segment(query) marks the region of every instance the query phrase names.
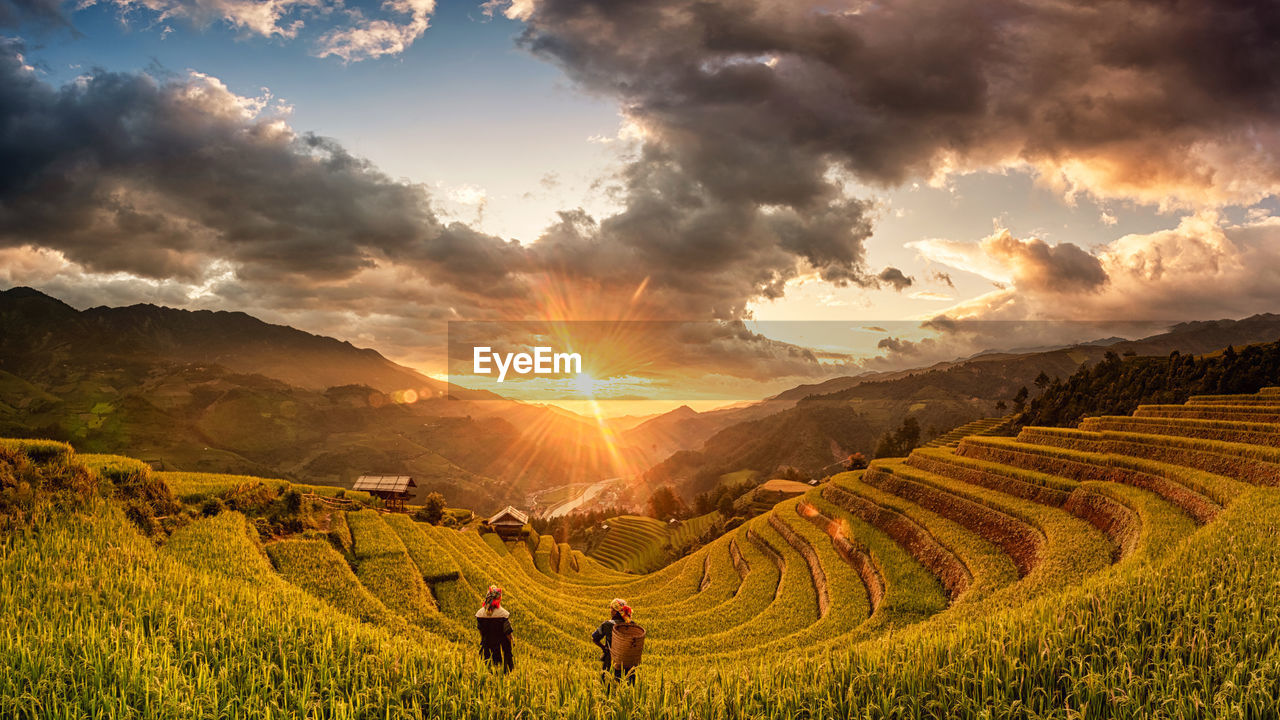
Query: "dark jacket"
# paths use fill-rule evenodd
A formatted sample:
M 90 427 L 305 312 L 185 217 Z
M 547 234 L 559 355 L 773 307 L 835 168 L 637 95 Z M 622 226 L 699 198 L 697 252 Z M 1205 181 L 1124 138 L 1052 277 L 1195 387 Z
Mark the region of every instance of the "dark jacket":
M 601 660 L 603 669 L 608 670 L 611 665 L 611 642 L 614 627 L 620 619 L 615 612 L 612 618 L 605 621 L 592 633 L 591 638 L 594 643 L 601 649 L 602 653 Z
M 513 631 L 509 618 L 511 614 L 505 609 L 499 608 L 490 613 L 482 607 L 476 614 L 477 624 L 481 638 L 481 656 L 494 665 L 508 671 L 514 668 L 512 637 Z
M 477 624 L 481 637 L 482 644 L 490 646 L 499 646 L 506 642 L 509 636 L 513 634 L 513 629 L 509 620 L 510 614 L 505 608 L 498 608 L 490 615 L 483 608 L 476 613 Z
M 610 649 L 612 635 L 616 622 L 613 618 L 605 621 L 592 633 L 591 638 L 594 643 L 601 649 L 608 653 Z

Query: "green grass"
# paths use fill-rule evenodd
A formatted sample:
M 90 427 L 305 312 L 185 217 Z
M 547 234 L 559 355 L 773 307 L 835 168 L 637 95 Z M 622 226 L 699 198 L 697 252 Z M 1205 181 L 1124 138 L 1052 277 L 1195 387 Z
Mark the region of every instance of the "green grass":
M 490 545 L 495 551 L 501 555 L 509 555 L 509 551 L 505 543 L 500 536 L 495 533 L 485 533 L 482 537 L 486 543 Z
M 439 628 L 441 618 L 420 571 L 414 564 L 401 540 L 386 522 L 376 512 L 365 510 L 348 514 L 347 520 L 352 532 L 356 562 L 355 573 L 363 585 L 389 608 L 400 615 L 411 624 L 430 629 Z
M 329 535 L 332 543 L 344 553 L 352 554 L 354 543 L 351 530 L 347 521 L 347 512 L 335 511 L 329 515 Z
M 604 538 L 588 555 L 611 569 L 634 573 L 647 573 L 665 564 L 667 549 L 672 543 L 672 533 L 667 523 L 649 517 L 629 515 L 611 518 L 605 522 L 610 526 Z M 694 529 L 700 528 L 705 521 L 699 518 Z
M 405 515 L 388 515 L 383 520 L 397 535 L 403 543 L 425 581 L 429 583 L 447 580 L 456 580 L 461 576 L 456 563 L 451 560 L 438 545 L 436 534 L 439 530 L 429 525 L 415 522 Z
M 544 535 L 540 537 L 538 546 L 534 554 L 534 559 L 535 565 L 540 572 L 549 575 L 555 575 L 558 564 L 558 549 L 553 537 L 549 535 Z
M 214 517 L 199 519 L 173 533 L 163 550 L 184 562 L 225 576 L 234 581 L 263 582 L 274 574 L 272 566 L 258 541 L 258 534 L 251 523 L 238 512 L 224 512 Z
M 265 548 L 281 577 L 353 618 L 397 629 L 404 625 L 404 619 L 387 609 L 356 577 L 344 558 L 326 541 L 314 539 L 291 539 L 270 544 Z
M 1002 417 L 980 419 L 954 428 L 926 443 L 926 447 L 934 448 L 949 447 L 954 447 L 962 440 L 967 437 L 994 434 L 1008 427 L 1015 417 L 1014 414 Z
M 9 438 L 0 438 L 0 448 L 6 449 L 21 453 L 37 462 L 48 462 L 69 459 L 74 452 L 72 446 L 66 443 L 52 440 Z
M 291 489 L 328 497 L 336 497 L 341 493 L 343 497 L 365 505 L 375 504 L 375 499 L 366 492 L 349 490 L 335 486 L 302 484 L 280 479 L 266 478 L 251 476 L 210 473 L 166 471 L 153 473 L 169 485 L 175 496 L 186 502 L 198 502 L 211 497 L 217 497 L 240 486 L 260 483 L 281 492 Z
M 892 538 L 897 545 L 928 569 L 951 594 L 951 601 L 957 603 L 973 603 L 983 600 L 1017 581 L 1018 573 L 1012 559 L 995 545 L 957 522 L 863 482 L 860 473 L 852 472 L 834 477 L 830 488 L 823 489 L 822 497 L 840 508 L 850 517 L 856 517 Z M 852 504 L 846 500 L 847 495 L 857 502 Z
M 511 717 L 522 713 L 576 718 L 635 717 L 856 717 L 867 708 L 895 716 L 1000 717 L 1026 713 L 1041 717 L 1068 717 L 1067 706 L 1087 717 L 1201 717 L 1205 714 L 1263 717 L 1280 702 L 1280 674 L 1273 661 L 1278 634 L 1266 611 L 1280 585 L 1280 549 L 1270 540 L 1280 533 L 1280 492 L 1254 489 L 1190 542 L 1176 545 L 1163 561 L 1133 565 L 1056 597 L 940 630 L 924 627 L 826 656 L 765 659 L 751 666 L 703 667 L 698 673 L 660 669 L 642 673 L 640 685 L 609 696 L 586 667 L 522 668 L 501 683 L 491 682 L 470 653 L 431 647 L 333 614 L 330 606 L 281 581 L 270 594 L 164 557 L 109 507 L 88 516 L 71 517 L 5 542 L 0 579 L 0 657 L 8 671 L 0 675 L 0 714 L 17 718 L 90 714 L 97 716 L 214 717 L 323 714 L 328 717 Z M 50 575 L 65 579 L 55 590 Z M 180 652 L 169 640 L 181 637 Z
M 922 450 L 906 461 L 878 461 L 865 473 L 844 473 L 653 573 L 624 575 L 543 536 L 508 546 L 491 535 L 434 527 L 368 510 L 330 516 L 329 534 L 261 544 L 243 516 L 232 512 L 186 522 L 168 538 L 140 535 L 109 488 L 80 504 L 51 506 L 0 540 L 0 718 L 561 718 L 566 720 L 804 718 L 1268 718 L 1280 704 L 1280 489 L 1243 481 L 1273 448 L 1177 436 L 1030 429 L 1019 441 L 982 438 L 960 446 L 1019 452 L 1018 456 L 971 457 L 945 450 Z M 614 596 L 626 598 L 649 635 L 637 685 L 614 688 L 600 684 L 589 634 Z M 503 585 L 517 640 L 517 670 L 497 677 L 479 664 L 471 615 L 488 584 Z M 619 518 L 612 548 L 621 557 L 642 555 L 680 532 L 652 520 Z M 1145 487 L 1111 471 L 1152 475 L 1212 497 L 1222 510 L 1201 524 L 1158 486 Z M 1108 533 L 1068 511 L 1087 500 L 1123 509 L 1122 526 Z M 1029 457 L 1108 470 L 1088 477 L 1008 464 Z M 22 466 L 0 454 L 0 479 L 9 493 Z M 75 454 L 53 452 L 48 472 L 73 472 Z M 114 466 L 129 468 L 123 460 L 87 458 L 110 485 Z M 1171 448 L 1183 455 L 1130 454 L 1130 449 Z M 697 536 L 698 522 L 687 521 L 683 541 Z M 1217 474 L 1179 460 L 1217 466 Z
M 869 621 L 867 630 L 907 626 L 944 610 L 949 605 L 941 583 L 904 548 L 887 535 L 828 501 L 816 490 L 805 498 L 823 517 L 836 525 L 823 530 L 828 533 L 835 531 L 838 535 L 851 540 L 860 550 L 868 555 L 877 575 L 884 583 L 884 595 Z
M 1245 422 L 1229 420 L 1207 420 L 1183 418 L 1133 418 L 1125 416 L 1103 416 L 1087 418 L 1081 423 L 1081 429 L 1088 431 L 1112 431 L 1170 435 L 1251 444 L 1272 445 L 1280 441 L 1280 424 Z
M 754 484 L 760 473 L 754 470 L 746 469 L 720 475 L 717 481 L 717 487 L 731 487 L 752 484 Z
M 677 527 L 670 529 L 669 544 L 675 548 L 684 548 L 696 541 L 706 532 L 721 522 L 723 518 L 717 510 L 704 515 L 698 516 L 685 520 Z

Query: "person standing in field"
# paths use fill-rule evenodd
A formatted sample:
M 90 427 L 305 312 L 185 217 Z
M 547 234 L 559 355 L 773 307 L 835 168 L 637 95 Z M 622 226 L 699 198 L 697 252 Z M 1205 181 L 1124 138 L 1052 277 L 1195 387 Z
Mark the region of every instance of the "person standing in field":
M 480 635 L 482 657 L 496 667 L 501 666 L 505 672 L 514 668 L 513 651 L 514 635 L 509 611 L 501 607 L 503 592 L 502 588 L 491 584 L 486 594 L 482 606 L 476 613 L 477 624 Z
M 602 679 L 606 679 L 611 668 L 612 662 L 611 642 L 615 626 L 630 621 L 632 610 L 623 599 L 615 598 L 610 603 L 610 618 L 602 623 L 591 635 L 592 641 L 601 649 Z M 614 677 L 620 677 L 621 671 L 615 670 Z

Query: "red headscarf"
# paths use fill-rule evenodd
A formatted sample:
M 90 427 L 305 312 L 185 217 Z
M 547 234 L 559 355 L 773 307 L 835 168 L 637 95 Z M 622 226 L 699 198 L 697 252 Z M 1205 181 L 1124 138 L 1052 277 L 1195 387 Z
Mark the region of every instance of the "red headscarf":
M 491 585 L 488 589 L 483 602 L 485 609 L 491 613 L 500 607 L 503 589 L 495 585 Z

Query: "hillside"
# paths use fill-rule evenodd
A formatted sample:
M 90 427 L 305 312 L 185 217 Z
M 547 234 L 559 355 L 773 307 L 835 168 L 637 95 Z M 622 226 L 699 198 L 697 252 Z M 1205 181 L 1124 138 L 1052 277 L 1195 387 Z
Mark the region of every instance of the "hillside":
M 130 453 L 162 469 L 282 476 L 322 484 L 348 485 L 358 475 L 373 472 L 405 472 L 417 476 L 421 491 L 439 490 L 459 505 L 496 506 L 506 491 L 492 479 L 458 465 L 441 454 L 456 445 L 493 453 L 520 440 L 514 428 L 500 420 L 437 419 L 430 428 L 423 423 L 430 418 L 411 406 L 381 401 L 382 395 L 371 388 L 353 385 L 322 392 L 295 387 L 260 375 L 238 375 L 216 365 L 157 363 L 144 357 L 93 355 L 63 364 L 31 379 L 0 370 L 0 433 L 34 435 L 70 441 L 85 452 Z
M 1177 353 L 1156 357 L 1123 357 L 1112 353 L 1095 365 L 1081 369 L 1066 379 L 1051 383 L 1040 396 L 1032 400 L 1018 422 L 1022 425 L 1074 425 L 1087 416 L 1129 414 L 1142 403 L 1183 403 L 1193 394 L 1233 394 L 1255 392 L 1280 374 L 1280 341 L 1246 346 L 1199 356 Z
M 689 445 L 653 467 L 645 476 L 650 484 L 672 483 L 688 498 L 710 489 L 721 474 L 746 469 L 769 475 L 785 464 L 810 474 L 830 472 L 835 462 L 857 451 L 871 458 L 879 436 L 901 424 L 907 416 L 914 417 L 925 432 L 925 440 L 977 419 L 1005 415 L 996 402 L 1010 403 L 1021 386 L 1036 392 L 1035 380 L 1042 372 L 1049 378 L 1070 378 L 1085 364 L 1093 365 L 1109 354 L 1167 355 L 1172 352 L 1211 353 L 1233 343 L 1238 346 L 1271 342 L 1280 337 L 1280 316 L 1267 314 L 1244 319 L 1181 324 L 1153 337 L 1104 345 L 1088 344 L 1025 354 L 994 353 L 914 371 L 841 378 L 815 385 L 800 386 L 761 404 L 782 409 L 760 417 L 757 407 L 752 415 L 721 414 L 721 426 L 699 445 Z M 1075 402 L 1090 402 L 1094 393 L 1074 385 L 1063 390 Z M 1054 422 L 1042 417 L 1035 422 Z
M 932 435 L 971 421 L 1000 414 L 995 404 L 1010 398 L 1024 385 L 1032 385 L 1039 372 L 1070 374 L 1082 362 L 1102 353 L 1102 349 L 1072 350 L 990 359 L 949 366 L 945 369 L 903 374 L 895 379 L 863 382 L 825 395 L 807 396 L 790 408 L 762 418 L 733 424 L 711 436 L 698 451 L 680 452 L 650 470 L 647 477 L 651 483 L 671 482 L 689 497 L 710 489 L 720 475 L 747 468 L 768 475 L 784 464 L 808 473 L 830 472 L 832 464 L 857 451 L 870 457 L 880 436 L 911 415 Z
M 529 490 L 581 480 L 590 482 L 619 474 L 595 426 L 566 413 L 447 386 L 350 344 L 259 321 L 240 313 L 189 312 L 148 306 L 78 310 L 28 288 L 15 288 L 0 295 L 0 435 L 47 437 L 70 442 L 82 451 L 132 454 L 164 469 L 281 476 L 311 483 L 347 485 L 359 474 L 413 474 L 418 480 L 420 495 L 439 490 L 454 504 L 485 509 L 522 501 Z M 416 402 L 407 402 L 403 390 L 417 388 Z
M 620 433 L 621 447 L 613 446 L 592 422 L 553 408 L 517 403 L 439 383 L 393 363 L 375 352 L 234 313 L 181 311 L 144 305 L 79 311 L 33 290 L 15 287 L 0 294 L 0 434 L 64 439 L 83 451 L 133 454 L 160 468 L 280 476 L 303 482 L 342 485 L 365 473 L 407 473 L 419 478 L 419 495 L 440 490 L 452 504 L 488 509 L 525 501 L 536 490 L 615 477 L 634 477 L 632 499 L 641 503 L 657 484 L 672 483 L 688 498 L 708 489 L 723 474 L 747 469 L 767 474 L 786 464 L 820 475 L 850 452 L 870 454 L 880 436 L 911 415 L 927 431 L 943 432 L 976 419 L 1002 414 L 995 406 L 1044 372 L 1053 377 L 1070 377 L 1082 362 L 1096 362 L 1106 351 L 1168 354 L 1171 348 L 1189 353 L 1280 338 L 1280 317 L 1265 315 L 1244 320 L 1184 324 L 1160 336 L 1104 348 L 1090 345 L 1024 355 L 990 354 L 918 371 L 866 375 L 799 387 L 754 404 L 703 413 L 683 408 L 649 419 Z M 404 390 L 416 387 L 416 402 L 406 402 Z
M 318 390 L 349 384 L 364 385 L 386 393 L 408 389 L 436 394 L 448 391 L 446 384 L 389 361 L 374 350 L 357 348 L 346 342 L 264 322 L 241 312 L 190 311 L 142 304 L 125 307 L 96 307 L 81 311 L 30 288 L 20 287 L 0 292 L 0 331 L 7 339 L 5 352 L 0 358 L 0 368 L 18 375 L 36 375 L 58 364 L 93 353 L 117 356 L 142 356 L 178 364 L 193 363 L 221 366 L 234 373 L 262 375 L 304 389 Z
M 266 535 L 240 512 L 175 511 L 163 545 L 140 533 L 121 507 L 127 477 L 81 469 L 76 456 L 47 443 L 6 443 L 0 450 L 5 518 L 29 529 L 3 536 L 0 636 L 0 714 L 126 716 L 125 707 L 149 706 L 152 717 L 210 717 L 231 714 L 475 717 L 553 714 L 564 718 L 773 717 L 853 716 L 869 707 L 889 717 L 1064 717 L 1064 707 L 1085 718 L 1200 717 L 1210 696 L 1214 715 L 1262 717 L 1279 704 L 1274 605 L 1280 604 L 1280 413 L 1280 387 L 1256 394 L 1194 397 L 1185 405 L 1140 408 L 1130 427 L 1025 428 L 1017 438 L 968 438 L 956 448 L 917 449 L 908 459 L 880 460 L 785 502 L 674 564 L 644 577 L 620 575 L 542 538 L 503 544 L 495 536 L 418 524 L 405 517 L 313 506 L 314 519 L 327 518 L 328 534 Z M 586 639 L 613 597 L 625 597 L 648 636 L 636 686 L 600 684 L 595 649 Z M 471 621 L 482 587 L 501 584 L 518 641 L 516 670 L 498 683 L 478 664 Z M 13 504 L 19 476 L 37 493 Z
M 718 512 L 687 519 L 674 525 L 649 517 L 628 515 L 607 519 L 604 535 L 587 555 L 608 568 L 629 573 L 647 573 L 658 569 L 669 563 L 673 552 L 677 554 L 722 520 Z

